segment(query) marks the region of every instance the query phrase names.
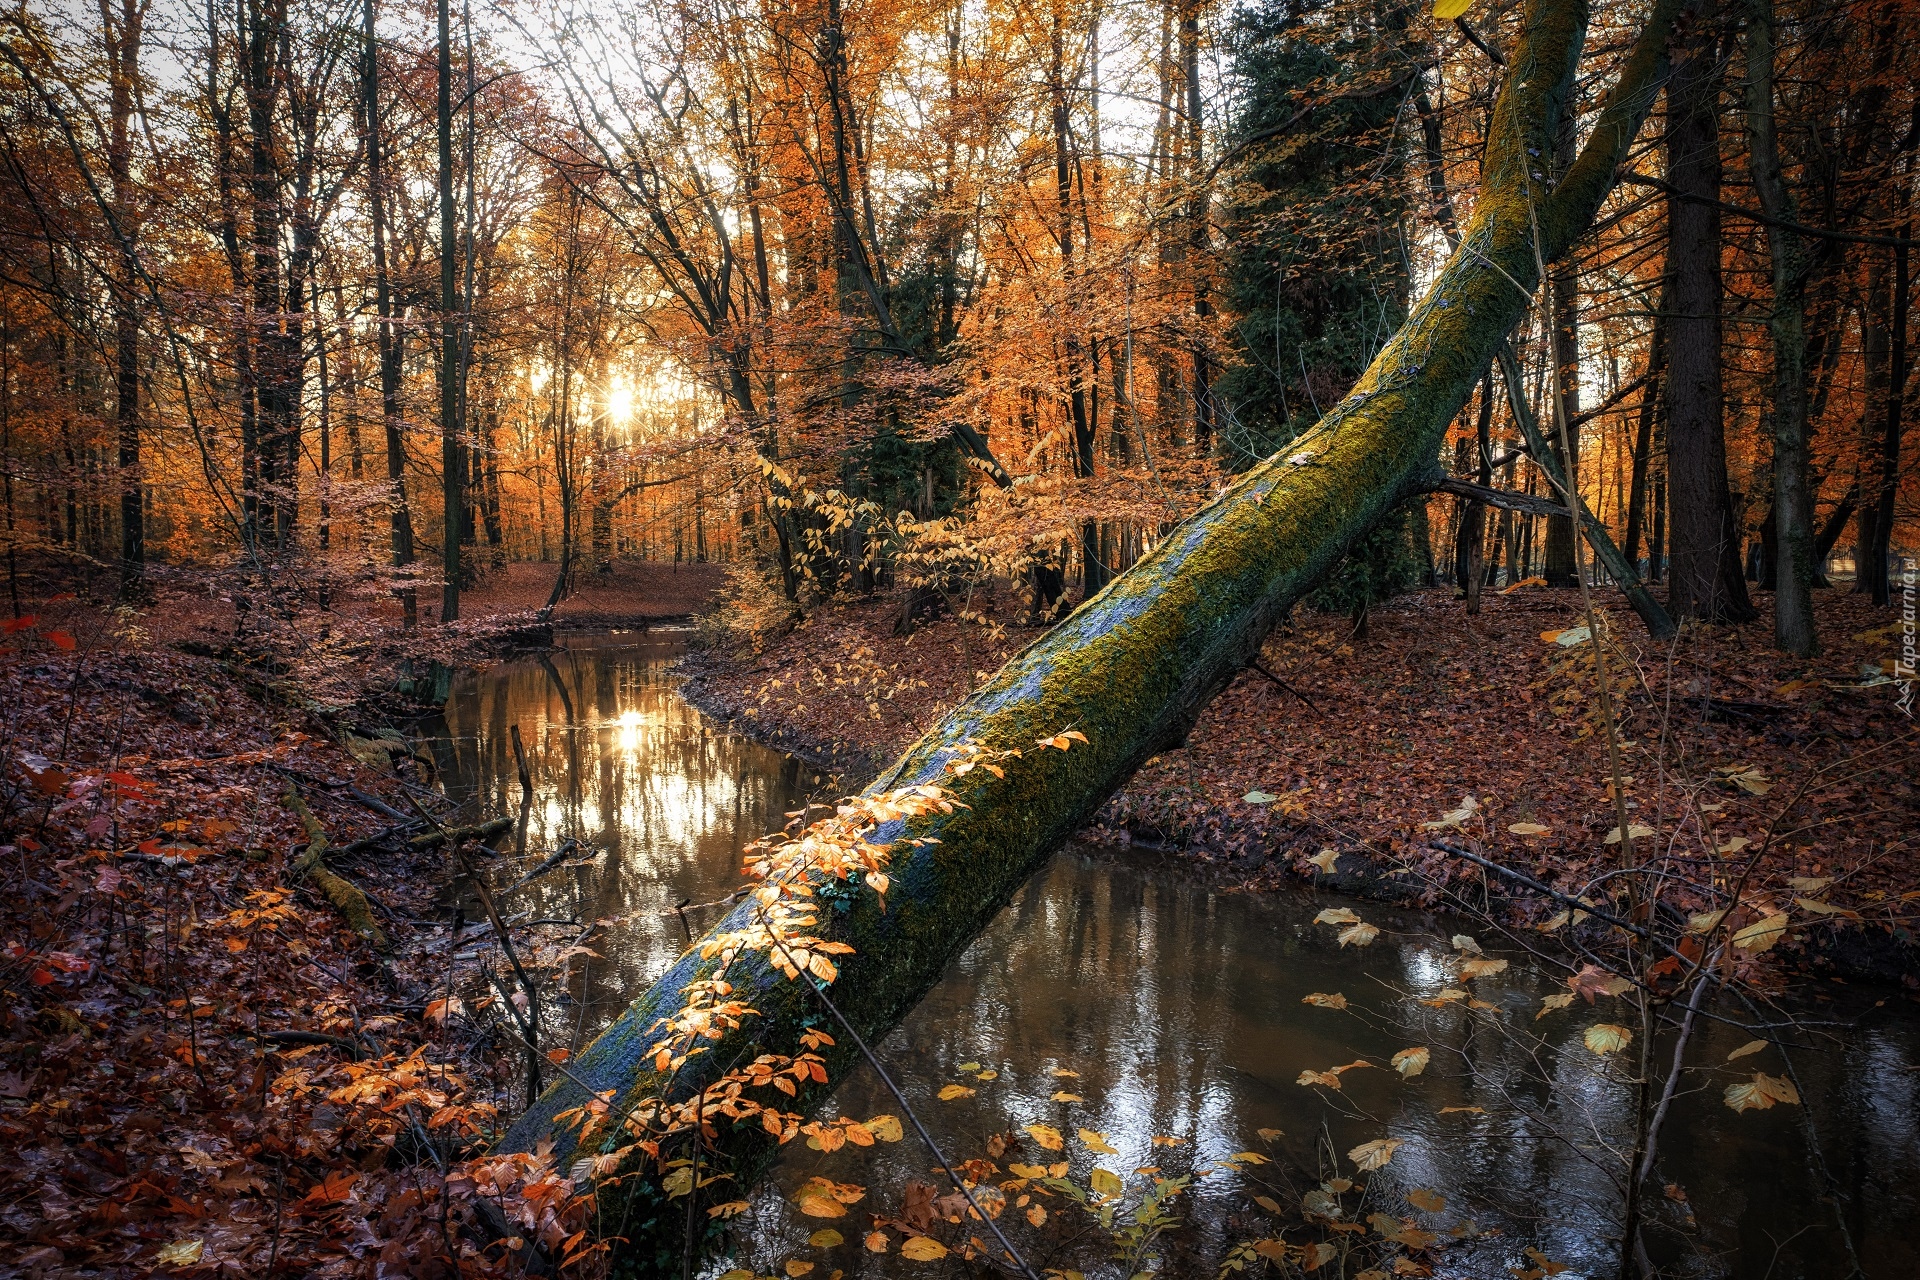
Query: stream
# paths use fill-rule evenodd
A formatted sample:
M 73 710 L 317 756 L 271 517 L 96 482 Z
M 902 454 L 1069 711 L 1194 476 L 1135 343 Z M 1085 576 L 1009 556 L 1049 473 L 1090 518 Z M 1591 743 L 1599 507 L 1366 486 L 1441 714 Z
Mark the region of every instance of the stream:
M 1557 975 L 1481 938 L 1510 968 L 1468 983 L 1455 976 L 1457 920 L 1319 893 L 1229 894 L 1188 870 L 1141 856 L 1069 847 L 1050 859 L 876 1053 L 953 1163 L 988 1157 L 990 1136 L 1038 1123 L 1065 1134 L 1064 1151 L 1045 1150 L 1025 1134 L 996 1164 L 1065 1162 L 1083 1187 L 1096 1160 L 1078 1130 L 1112 1149 L 1098 1163 L 1124 1180 L 1128 1205 L 1153 1181 L 1208 1170 L 1166 1206 L 1177 1220 L 1147 1250 L 1160 1275 L 1212 1277 L 1232 1244 L 1279 1235 L 1310 1242 L 1300 1205 L 1334 1177 L 1362 1183 L 1336 1198 L 1351 1231 L 1328 1237 L 1350 1252 L 1310 1274 L 1354 1276 L 1380 1256 L 1378 1211 L 1439 1237 L 1432 1275 L 1499 1278 L 1551 1258 L 1567 1280 L 1617 1275 L 1615 1143 L 1634 1114 L 1633 1050 L 1602 1061 L 1581 1040 L 1595 1022 L 1632 1022 L 1625 1004 L 1605 997 L 1537 1018 L 1541 996 L 1567 988 Z M 680 698 L 672 662 L 684 649 L 684 631 L 562 635 L 559 650 L 459 675 L 443 715 L 422 724 L 449 795 L 477 814 L 520 812 L 509 725 L 521 728 L 535 795 L 493 882 L 500 888 L 571 836 L 598 854 L 532 882 L 502 901 L 509 918 L 621 922 L 590 944 L 600 957 L 570 971 L 567 1000 L 547 1012 L 546 1039 L 581 1048 L 715 919 L 739 879 L 740 848 L 810 798 L 833 798 L 811 767 L 725 730 Z M 1795 1006 L 1808 1025 L 1789 1034 L 1803 1103 L 1735 1113 L 1721 1101 L 1726 1085 L 1787 1067 L 1776 1047 L 1721 1065 L 1751 1034 L 1713 1019 L 1687 1052 L 1692 1074 L 1662 1134 L 1649 1241 L 1668 1275 L 1744 1279 L 1847 1276 L 1843 1223 L 1867 1277 L 1920 1276 L 1920 1015 L 1903 992 L 1837 984 Z M 949 1192 L 909 1124 L 903 1141 L 819 1152 L 797 1139 L 734 1220 L 735 1255 L 704 1272 L 829 1276 L 955 1275 L 945 1265 L 903 1260 L 897 1229 L 885 1255 L 862 1248 L 873 1215 L 899 1217 L 911 1181 Z M 1065 1199 L 1027 1190 L 999 1219 L 1033 1265 L 1125 1276 L 1093 1218 Z M 864 1064 L 849 1074 L 822 1115 L 905 1115 L 876 1073 Z M 830 1221 L 798 1212 L 793 1192 L 812 1177 L 868 1188 L 845 1216 Z M 1381 930 L 1371 946 L 1342 948 L 1315 913 L 1345 906 Z M 1359 1174 L 1347 1152 L 1382 1137 L 1400 1144 L 1378 1173 Z M 1428 1047 L 1430 1063 L 1408 1079 L 1387 1064 L 1398 1050 Z M 1295 1080 L 1363 1059 L 1331 1090 Z M 1346 1010 L 1304 1004 L 1303 996 L 1343 994 Z M 1042 1229 L 1023 1220 L 1034 1205 L 1050 1214 Z M 1440 993 L 1465 986 L 1480 1008 Z M 951 1226 L 935 1232 L 952 1245 L 969 1233 Z M 845 1242 L 808 1244 L 823 1227 Z

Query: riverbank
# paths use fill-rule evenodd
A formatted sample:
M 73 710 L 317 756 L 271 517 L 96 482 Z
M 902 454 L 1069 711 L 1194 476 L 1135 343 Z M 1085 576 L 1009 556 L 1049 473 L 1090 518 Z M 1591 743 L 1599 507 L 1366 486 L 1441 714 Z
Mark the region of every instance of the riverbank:
M 1205 710 L 1185 745 L 1149 761 L 1082 834 L 1091 843 L 1165 848 L 1250 891 L 1303 882 L 1428 906 L 1494 901 L 1511 925 L 1540 925 L 1561 908 L 1537 893 L 1509 894 L 1472 865 L 1434 847 L 1447 839 L 1572 894 L 1619 854 L 1605 839 L 1617 827 L 1598 705 L 1599 684 L 1574 594 L 1532 588 L 1489 599 L 1476 619 L 1445 591 L 1414 592 L 1374 609 L 1363 637 L 1345 619 L 1300 609 L 1264 646 L 1259 669 L 1244 672 Z M 1611 627 L 1607 658 L 1622 721 L 1631 826 L 1661 857 L 1709 859 L 1751 875 L 1771 905 L 1791 906 L 1790 878 L 1829 880 L 1804 934 L 1823 964 L 1920 986 L 1920 957 L 1909 925 L 1920 882 L 1910 842 L 1920 827 L 1920 738 L 1882 672 L 1897 643 L 1892 615 L 1845 593 L 1821 593 L 1822 657 L 1804 663 L 1773 651 L 1766 623 L 1689 629 L 1671 646 L 1652 643 L 1614 593 L 1599 597 Z M 850 763 L 850 777 L 871 774 L 1036 633 L 941 620 L 903 638 L 894 633 L 895 604 L 879 599 L 823 609 L 756 655 L 705 654 L 690 662 L 689 692 L 707 709 L 763 742 Z
M 418 1177 L 429 1137 L 447 1160 L 514 1104 L 519 1056 L 510 1046 L 445 1015 L 456 969 L 442 915 L 449 865 L 416 804 L 451 828 L 459 818 L 433 788 L 430 767 L 398 739 L 360 740 L 352 754 L 298 688 L 264 670 L 163 645 L 132 616 L 67 606 L 57 621 L 24 616 L 6 626 L 0 861 L 0 1144 L 0 1227 L 15 1274 L 132 1277 L 156 1273 L 346 1275 L 379 1260 L 389 1268 L 432 1267 L 450 1249 L 480 1267 L 473 1188 Z

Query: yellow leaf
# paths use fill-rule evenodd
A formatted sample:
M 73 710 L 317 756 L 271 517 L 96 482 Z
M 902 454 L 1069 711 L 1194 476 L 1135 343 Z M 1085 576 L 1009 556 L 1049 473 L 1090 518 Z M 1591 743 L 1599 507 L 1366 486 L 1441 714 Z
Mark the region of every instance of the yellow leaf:
M 790 1277 L 798 1277 L 806 1275 L 813 1271 L 815 1266 L 814 1262 L 795 1259 L 790 1259 L 784 1265 L 785 1274 Z
M 903 1129 L 899 1119 L 891 1115 L 874 1116 L 866 1122 L 867 1129 L 878 1140 L 891 1143 L 901 1141 L 903 1137 Z
M 1632 1033 L 1628 1028 L 1615 1024 L 1596 1024 L 1586 1029 L 1583 1038 L 1586 1047 L 1595 1054 L 1603 1055 L 1621 1050 L 1633 1039 Z
M 1430 1050 L 1424 1046 L 1400 1050 L 1394 1054 L 1391 1060 L 1392 1066 L 1400 1072 L 1404 1078 L 1411 1078 L 1422 1073 L 1430 1061 Z
M 200 1237 L 177 1241 L 162 1247 L 159 1251 L 157 1258 L 158 1263 L 163 1266 L 184 1267 L 199 1264 L 203 1253 L 204 1241 Z
M 1264 1141 L 1271 1142 L 1283 1136 L 1283 1131 L 1273 1128 L 1261 1128 L 1256 1131 L 1259 1137 Z
M 813 1233 L 808 1240 L 810 1246 L 821 1248 L 827 1248 L 836 1247 L 844 1243 L 844 1237 L 840 1232 L 834 1229 L 828 1228 Z
M 1498 974 L 1509 968 L 1509 961 L 1505 959 L 1473 959 L 1460 962 L 1458 976 L 1464 981 Z
M 1457 951 L 1477 956 L 1483 955 L 1482 949 L 1475 939 L 1468 935 L 1458 934 L 1451 937 L 1451 946 Z
M 1571 1004 L 1574 998 L 1574 993 L 1568 992 L 1549 996 L 1543 998 L 1541 1011 L 1536 1014 L 1536 1021 L 1543 1017 L 1549 1012 L 1565 1009 Z
M 1330 847 L 1322 848 L 1317 854 L 1308 858 L 1307 862 L 1316 867 L 1324 874 L 1330 874 L 1334 873 L 1340 852 Z
M 1422 1188 L 1418 1188 L 1408 1191 L 1406 1198 L 1415 1208 L 1428 1213 L 1438 1213 L 1443 1211 L 1447 1202 L 1444 1196 L 1435 1191 Z
M 1825 915 L 1831 915 L 1854 919 L 1861 918 L 1857 912 L 1822 901 L 1802 897 L 1795 899 L 1796 905 L 1811 913 Z
M 1242 1151 L 1226 1158 L 1230 1163 L 1248 1163 L 1258 1165 L 1270 1163 L 1269 1159 L 1261 1154 L 1249 1151 Z
M 1788 885 L 1798 893 L 1816 893 L 1826 888 L 1834 882 L 1834 877 L 1801 877 L 1797 876 L 1788 878 Z
M 1063 1103 L 1079 1103 L 1084 1102 L 1084 1098 L 1079 1095 L 1064 1091 L 1055 1091 L 1050 1097 L 1051 1101 Z
M 1318 913 L 1314 922 L 1318 924 L 1348 924 L 1357 923 L 1360 918 L 1351 910 L 1347 908 L 1327 908 Z
M 1050 1074 L 1056 1077 L 1065 1078 L 1079 1078 L 1079 1072 L 1069 1069 L 1057 1067 L 1050 1069 Z
M 1032 1124 L 1025 1127 L 1025 1131 L 1044 1149 L 1052 1151 L 1063 1150 L 1064 1138 L 1058 1129 L 1042 1124 Z
M 1037 1228 L 1043 1226 L 1047 1219 L 1047 1211 L 1041 1205 L 1035 1204 L 1028 1208 L 1025 1215 L 1030 1224 Z
M 1726 1105 L 1738 1112 L 1750 1109 L 1769 1109 L 1777 1103 L 1798 1104 L 1801 1098 L 1790 1080 L 1756 1072 L 1751 1080 L 1728 1086 L 1725 1092 Z
M 1049 1176 L 1045 1166 L 1013 1163 L 1007 1167 L 1016 1177 L 1028 1179 L 1037 1179 Z
M 943 1087 L 938 1094 L 939 1100 L 947 1101 L 973 1095 L 976 1091 L 969 1087 L 956 1084 L 950 1084 Z
M 1349 945 L 1366 946 L 1376 939 L 1379 933 L 1377 927 L 1363 921 L 1343 929 L 1337 936 L 1338 943 L 1343 948 Z
M 1754 955 L 1761 953 L 1770 948 L 1784 936 L 1790 919 L 1785 913 L 1778 913 L 1746 927 L 1735 933 L 1732 940 L 1735 947 Z
M 1337 993 L 1312 993 L 1302 998 L 1302 1002 L 1318 1007 L 1342 1010 L 1347 1009 L 1347 1001 L 1343 994 Z
M 1109 1145 L 1106 1134 L 1083 1128 L 1078 1130 L 1078 1138 L 1088 1149 L 1100 1154 L 1120 1154 Z
M 1727 914 L 1726 908 L 1717 910 L 1690 915 L 1688 923 L 1689 930 L 1696 933 L 1708 933 L 1718 926 Z
M 916 1236 L 908 1239 L 902 1244 L 900 1252 L 905 1257 L 914 1261 L 929 1262 L 938 1260 L 946 1256 L 949 1251 L 943 1244 L 929 1236 Z
M 1297 1079 L 1296 1083 L 1302 1086 L 1322 1086 L 1338 1090 L 1342 1088 L 1338 1073 L 1332 1072 L 1317 1072 L 1309 1069 L 1302 1071 Z
M 1281 1205 L 1270 1197 L 1263 1195 L 1257 1195 L 1253 1198 L 1256 1204 L 1274 1214 L 1284 1216 L 1285 1211 Z
M 1348 1156 L 1362 1172 L 1369 1172 L 1381 1168 L 1389 1163 L 1398 1147 L 1403 1144 L 1403 1140 L 1389 1138 L 1370 1141 L 1359 1145 L 1349 1151 Z
M 1629 824 L 1627 830 L 1628 836 L 1634 840 L 1640 840 L 1656 835 L 1655 829 L 1638 824 Z M 1617 825 L 1609 833 L 1603 842 L 1608 845 L 1613 845 L 1621 842 L 1621 830 Z
M 1551 833 L 1551 828 L 1541 824 L 1529 822 L 1509 824 L 1508 829 L 1510 833 L 1526 837 L 1546 835 Z
M 1732 1051 L 1728 1056 L 1726 1060 L 1730 1062 L 1738 1059 L 1764 1050 L 1767 1046 L 1767 1041 L 1753 1040 Z
M 1737 853 L 1749 847 L 1752 842 L 1747 836 L 1733 836 L 1723 843 L 1716 847 L 1716 852 L 1726 854 Z
M 1102 1168 L 1096 1167 L 1090 1172 L 1090 1185 L 1094 1192 L 1101 1195 L 1117 1196 L 1123 1191 L 1123 1181 L 1115 1174 Z
M 1485 1114 L 1484 1108 L 1476 1106 L 1448 1106 L 1440 1109 L 1439 1114 L 1443 1115 L 1455 1113 L 1476 1114 Z
M 1459 808 L 1445 813 L 1439 820 L 1421 823 L 1422 829 L 1427 830 L 1461 829 L 1480 807 L 1479 803 L 1473 795 L 1467 795 Z
M 708 1216 L 712 1218 L 727 1219 L 746 1211 L 750 1207 L 748 1202 L 744 1200 L 737 1200 L 713 1206 L 707 1210 Z

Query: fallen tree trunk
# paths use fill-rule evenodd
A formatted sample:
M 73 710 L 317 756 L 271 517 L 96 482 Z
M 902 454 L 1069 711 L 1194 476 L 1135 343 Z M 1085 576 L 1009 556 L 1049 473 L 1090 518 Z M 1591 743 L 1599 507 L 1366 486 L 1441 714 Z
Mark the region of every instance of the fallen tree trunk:
M 1577 0 L 1532 0 L 1496 106 L 1474 218 L 1444 271 L 1350 394 L 1305 437 L 1241 477 L 1120 578 L 1012 660 L 906 752 L 868 791 L 944 782 L 968 808 L 880 828 L 868 839 L 893 847 L 892 884 L 884 906 L 870 893 L 825 892 L 843 909 L 823 911 L 819 934 L 852 945 L 830 992 L 855 1028 L 872 1039 L 896 1025 L 1042 861 L 1149 757 L 1183 740 L 1202 706 L 1255 656 L 1274 622 L 1396 504 L 1427 485 L 1445 430 L 1528 305 L 1539 276 L 1532 227 L 1540 226 L 1543 258 L 1564 254 L 1589 225 L 1662 79 L 1672 0 L 1658 0 L 1580 157 L 1552 190 L 1530 173 L 1531 155 L 1549 154 L 1585 37 L 1586 7 Z M 797 1054 L 800 1032 L 822 1020 L 815 995 L 771 969 L 757 952 L 735 960 L 727 974 L 736 997 L 758 1012 L 667 1077 L 655 1073 L 650 1055 L 658 1021 L 680 1011 L 687 986 L 715 970 L 696 944 L 596 1040 L 511 1130 L 501 1150 L 531 1151 L 550 1140 L 564 1170 L 574 1157 L 572 1134 L 554 1118 L 604 1092 L 618 1114 L 647 1098 L 693 1099 L 724 1072 L 763 1053 Z M 624 1179 L 600 1212 L 607 1234 L 621 1236 L 620 1266 L 646 1275 L 679 1269 L 690 1225 L 708 1217 L 662 1191 L 657 1173 Z M 718 1121 L 699 1152 L 700 1170 L 730 1175 L 712 1190 L 735 1199 L 771 1161 L 775 1144 L 758 1126 Z M 1003 779 L 979 769 L 950 782 L 945 767 L 965 742 L 1027 754 L 1003 761 Z M 1090 742 L 1066 752 L 1032 750 L 1036 737 L 1079 729 Z M 715 934 L 752 927 L 757 907 L 749 897 L 716 928 Z M 825 1052 L 831 1081 L 852 1065 L 853 1046 L 843 1041 Z M 831 1086 L 804 1086 L 798 1106 L 819 1102 Z

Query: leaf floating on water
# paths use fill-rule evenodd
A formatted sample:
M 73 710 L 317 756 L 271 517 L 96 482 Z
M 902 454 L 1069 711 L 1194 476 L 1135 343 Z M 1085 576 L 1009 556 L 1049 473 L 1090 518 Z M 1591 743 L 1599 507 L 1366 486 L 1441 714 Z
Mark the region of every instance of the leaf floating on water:
M 1593 1004 L 1597 995 L 1617 996 L 1631 989 L 1633 984 L 1630 980 L 1610 973 L 1597 965 L 1589 963 L 1567 980 L 1574 993 L 1584 997 L 1589 1005 Z
M 866 1126 L 872 1136 L 880 1141 L 892 1143 L 901 1141 L 903 1137 L 903 1128 L 899 1119 L 891 1115 L 879 1115 L 867 1120 Z
M 1800 1099 L 1797 1090 L 1789 1079 L 1756 1072 L 1751 1080 L 1730 1085 L 1725 1092 L 1725 1104 L 1737 1112 L 1749 1109 L 1770 1109 L 1776 1102 L 1799 1105 Z
M 728 1219 L 746 1211 L 750 1206 L 748 1201 L 742 1200 L 736 1200 L 717 1205 L 708 1209 L 707 1213 L 710 1218 Z
M 1598 1055 L 1604 1055 L 1624 1049 L 1633 1039 L 1632 1033 L 1628 1028 L 1615 1024 L 1596 1024 L 1586 1029 L 1583 1036 L 1584 1043 L 1589 1050 Z
M 1058 1151 L 1063 1150 L 1064 1140 L 1059 1130 L 1051 1126 L 1040 1124 L 1032 1124 L 1025 1127 L 1025 1131 L 1045 1150 Z
M 1338 925 L 1357 923 L 1361 920 L 1350 908 L 1324 908 L 1315 918 L 1314 924 Z
M 1349 945 L 1366 946 L 1376 939 L 1379 933 L 1378 928 L 1361 920 L 1342 930 L 1337 936 L 1338 944 L 1343 948 Z
M 1422 1073 L 1430 1062 L 1430 1050 L 1425 1047 L 1416 1047 L 1398 1051 L 1392 1056 L 1391 1064 L 1405 1078 L 1411 1078 Z
M 1106 1134 L 1083 1128 L 1078 1130 L 1078 1138 L 1088 1149 L 1100 1154 L 1120 1154 L 1109 1145 Z
M 1346 999 L 1342 993 L 1312 993 L 1302 998 L 1302 1002 L 1317 1007 L 1339 1010 L 1343 1010 L 1348 1007 Z
M 943 1102 L 974 1095 L 976 1091 L 972 1088 L 957 1084 L 950 1084 L 945 1086 L 939 1091 L 938 1098 Z
M 1375 1140 L 1361 1144 L 1348 1152 L 1348 1156 L 1362 1172 L 1372 1172 L 1390 1163 L 1397 1148 L 1403 1144 L 1403 1140 L 1389 1138 Z
M 1521 822 L 1508 825 L 1507 830 L 1511 833 L 1525 837 L 1540 836 L 1550 834 L 1552 829 L 1542 824 L 1530 822 Z
M 784 1265 L 785 1274 L 791 1278 L 795 1278 L 807 1275 L 814 1270 L 815 1264 L 810 1261 L 795 1259 L 790 1259 Z
M 1730 1062 L 1738 1059 L 1764 1050 L 1767 1046 L 1767 1042 L 1759 1040 L 1752 1040 L 1729 1053 L 1726 1060 Z
M 1542 999 L 1542 1008 L 1536 1015 L 1537 1021 L 1549 1012 L 1563 1010 L 1570 1006 L 1574 998 L 1572 991 L 1548 996 Z
M 1049 1176 L 1046 1166 L 1012 1163 L 1007 1167 L 1016 1177 L 1030 1179 L 1039 1179 Z
M 1090 1174 L 1090 1185 L 1094 1193 L 1105 1196 L 1119 1196 L 1123 1190 L 1123 1182 L 1119 1176 L 1103 1168 L 1095 1167 Z
M 1484 955 L 1482 949 L 1475 939 L 1468 935 L 1456 934 L 1451 937 L 1451 946 L 1457 951 L 1477 956 Z
M 1281 1205 L 1270 1197 L 1263 1195 L 1256 1195 L 1253 1202 L 1275 1215 L 1284 1216 L 1285 1212 Z
M 1186 1139 L 1175 1136 L 1167 1136 L 1153 1135 L 1150 1139 L 1151 1145 L 1157 1147 L 1173 1147 L 1183 1144 Z
M 1037 1203 L 1026 1209 L 1026 1218 L 1032 1226 L 1037 1228 L 1044 1226 L 1048 1216 L 1045 1208 Z
M 1079 1072 L 1069 1069 L 1056 1067 L 1050 1070 L 1050 1074 L 1056 1077 L 1065 1078 L 1079 1078 Z
M 908 1238 L 901 1246 L 900 1252 L 902 1256 L 914 1261 L 929 1262 L 938 1260 L 946 1256 L 948 1252 L 947 1248 L 936 1239 L 925 1235 Z
M 1429 1007 L 1440 1008 L 1449 1003 L 1466 999 L 1469 994 L 1464 990 L 1449 986 L 1441 990 L 1436 996 L 1421 1000 L 1420 1003 Z
M 962 1072 L 970 1073 L 980 1071 L 983 1065 L 978 1062 L 966 1062 L 958 1065 L 957 1069 Z
M 1064 1091 L 1055 1091 L 1050 1097 L 1051 1101 L 1058 1103 L 1084 1103 L 1084 1098 L 1080 1095 Z
M 1459 966 L 1459 977 L 1464 980 L 1468 980 L 1495 975 L 1505 971 L 1509 966 L 1509 961 L 1505 959 L 1475 959 L 1462 961 Z
M 1270 1143 L 1284 1135 L 1283 1131 L 1276 1128 L 1261 1128 L 1255 1131 L 1261 1139 Z
M 819 1176 L 808 1180 L 795 1194 L 795 1203 L 803 1214 L 811 1217 L 834 1218 L 845 1216 L 847 1203 L 857 1201 L 864 1192 L 863 1188 L 842 1186 Z M 843 1193 L 850 1190 L 856 1193 L 848 1200 Z
M 809 1245 L 813 1247 L 826 1248 L 836 1247 L 844 1243 L 844 1236 L 835 1229 L 827 1228 L 813 1233 L 808 1240 Z
M 883 1254 L 887 1252 L 890 1242 L 889 1237 L 883 1232 L 877 1230 L 869 1233 L 865 1238 L 864 1243 L 866 1249 L 871 1252 Z
M 1297 1079 L 1296 1083 L 1305 1087 L 1322 1086 L 1338 1090 L 1342 1087 L 1337 1072 L 1317 1072 L 1309 1069 L 1302 1071 Z
M 1334 874 L 1340 853 L 1335 848 L 1327 847 L 1305 860 L 1325 874 Z
M 1422 1188 L 1416 1188 L 1407 1192 L 1406 1198 L 1415 1208 L 1428 1213 L 1441 1213 L 1447 1204 L 1446 1198 L 1438 1192 Z
M 1472 1114 L 1485 1114 L 1485 1109 L 1478 1106 L 1448 1106 L 1440 1109 L 1438 1113 L 1442 1115 L 1457 1113 Z

